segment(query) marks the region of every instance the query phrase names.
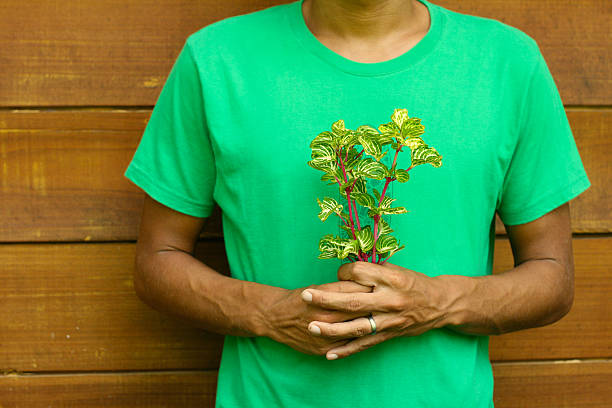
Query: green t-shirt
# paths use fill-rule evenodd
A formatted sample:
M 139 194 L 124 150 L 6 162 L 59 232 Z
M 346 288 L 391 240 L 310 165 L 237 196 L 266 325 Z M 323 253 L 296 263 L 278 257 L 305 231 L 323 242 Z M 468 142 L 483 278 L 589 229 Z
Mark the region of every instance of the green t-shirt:
M 421 118 L 425 131 L 422 139 L 442 155 L 442 167 L 417 166 L 406 184 L 391 183 L 387 193 L 410 212 L 387 218 L 404 248 L 390 262 L 433 276 L 448 274 L 476 276 L 491 274 L 494 243 L 494 212 L 508 225 L 530 222 L 577 196 L 590 186 L 572 135 L 560 96 L 536 42 L 522 31 L 495 20 L 462 14 L 422 0 L 429 10 L 432 23 L 426 36 L 408 52 L 385 62 L 360 63 L 342 57 L 319 42 L 305 24 L 299 1 L 217 21 L 188 36 L 163 88 L 126 176 L 158 201 L 178 211 L 198 217 L 209 217 L 215 201 L 221 207 L 225 243 L 232 277 L 290 289 L 335 281 L 340 260 L 317 260 L 319 238 L 328 233 L 343 235 L 337 218 L 321 223 L 316 198 L 333 197 L 342 203 L 338 189 L 320 180 L 322 173 L 308 166 L 311 139 L 342 118 L 348 128 L 387 123 L 395 108 L 406 108 L 410 116 Z M 394 338 L 345 359 L 327 361 L 324 356 L 307 355 L 267 338 L 226 336 L 219 373 L 216 407 L 488 407 L 492 406 L 493 378 L 488 353 L 488 336 L 462 335 L 447 329 L 436 329 L 419 336 Z M 398 167 L 408 168 L 410 154 L 399 154 Z M 394 154 L 387 154 L 383 160 L 389 167 Z

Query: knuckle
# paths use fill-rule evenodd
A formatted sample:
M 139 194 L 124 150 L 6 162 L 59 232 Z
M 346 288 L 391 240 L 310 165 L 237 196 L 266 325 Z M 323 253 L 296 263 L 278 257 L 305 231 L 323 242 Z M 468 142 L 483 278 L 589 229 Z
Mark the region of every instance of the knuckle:
M 366 329 L 362 327 L 357 327 L 354 331 L 354 333 L 356 337 L 360 337 L 366 335 L 367 333 Z
M 347 305 L 347 309 L 352 312 L 359 311 L 362 305 L 362 303 L 359 299 L 359 298 L 353 295 L 349 299 Z

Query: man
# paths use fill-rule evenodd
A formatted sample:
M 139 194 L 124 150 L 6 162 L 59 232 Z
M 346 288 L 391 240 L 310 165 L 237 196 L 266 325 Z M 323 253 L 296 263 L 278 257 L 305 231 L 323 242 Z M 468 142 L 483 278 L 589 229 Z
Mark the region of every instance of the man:
M 488 336 L 552 323 L 567 313 L 573 300 L 573 265 L 568 201 L 590 187 L 556 87 L 535 41 L 519 30 L 490 19 L 457 13 L 424 0 L 302 0 L 215 22 L 191 35 L 177 58 L 126 175 L 147 193 L 138 243 L 135 285 L 139 297 L 156 309 L 180 316 L 207 330 L 226 335 L 221 363 L 216 405 L 220 407 L 372 407 L 492 407 L 493 380 L 488 355 Z M 326 185 L 308 164 L 311 139 L 342 118 L 348 128 L 385 123 L 396 108 L 405 108 L 425 125 L 423 139 L 443 155 L 442 168 L 419 166 L 406 184 L 391 183 L 388 194 L 411 212 L 389 220 L 404 249 L 383 265 L 317 259 L 319 239 L 336 227 L 319 221 L 316 197 L 340 197 L 337 187 Z M 223 276 L 192 256 L 194 244 L 216 201 L 222 209 L 225 242 L 232 277 Z M 506 224 L 517 266 L 502 274 L 491 276 L 495 211 Z

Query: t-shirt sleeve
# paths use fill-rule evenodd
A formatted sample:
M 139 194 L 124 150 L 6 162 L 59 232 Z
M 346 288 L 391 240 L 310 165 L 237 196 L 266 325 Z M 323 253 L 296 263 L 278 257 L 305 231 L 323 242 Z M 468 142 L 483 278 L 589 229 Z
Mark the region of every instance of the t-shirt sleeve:
M 560 95 L 547 65 L 538 47 L 537 56 L 525 93 L 517 127 L 519 132 L 513 154 L 510 160 L 499 196 L 497 210 L 502 221 L 507 225 L 523 224 L 535 220 L 579 195 L 591 185 L 581 160 Z
M 134 156 L 124 175 L 142 189 L 155 200 L 177 211 L 197 217 L 209 217 L 214 206 L 213 194 L 216 172 L 213 151 L 205 118 L 204 105 L 200 75 L 188 41 L 186 41 L 175 62 L 158 98 Z

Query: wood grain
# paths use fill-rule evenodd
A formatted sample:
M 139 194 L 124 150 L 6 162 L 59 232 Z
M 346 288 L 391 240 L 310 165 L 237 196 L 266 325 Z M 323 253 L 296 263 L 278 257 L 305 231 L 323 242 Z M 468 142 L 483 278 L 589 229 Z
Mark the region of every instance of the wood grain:
M 0 160 L 2 164 L 0 183 L 0 242 L 83 241 L 132 240 L 136 239 L 143 193 L 122 175 L 135 150 L 150 114 L 151 110 L 118 110 L 94 109 L 59 111 L 0 111 Z M 574 232 L 612 232 L 612 166 L 608 158 L 612 151 L 612 109 L 568 109 L 568 115 L 584 165 L 593 185 L 570 204 Z M 204 237 L 222 237 L 221 213 L 218 207 L 204 228 Z M 498 221 L 498 233 L 504 233 L 503 224 Z
M 39 375 L 12 375 L 0 376 L 0 408 L 37 408 L 60 407 L 90 408 L 107 407 L 154 408 L 174 407 L 191 408 L 214 407 L 217 378 L 217 371 L 177 371 L 167 372 L 102 373 Z
M 222 337 L 211 334 L 150 308 L 139 300 L 133 290 L 132 278 L 134 247 L 132 243 L 110 244 L 20 244 L 0 245 L 0 311 L 0 369 L 14 369 L 22 371 L 101 370 L 214 369 L 218 364 Z M 574 308 L 563 320 L 551 326 L 496 337 L 492 338 L 491 355 L 494 360 L 597 358 L 612 356 L 612 299 L 609 295 L 612 289 L 612 238 L 585 238 L 574 240 L 576 271 L 576 293 Z M 216 270 L 228 274 L 222 240 L 201 242 L 197 256 Z M 496 271 L 501 271 L 512 265 L 512 255 L 506 240 L 498 239 L 495 259 Z
M 569 361 L 530 363 L 510 363 L 493 365 L 495 380 L 494 404 L 496 408 L 581 408 L 585 407 L 600 408 L 612 406 L 612 363 L 609 359 L 604 361 Z
M 0 5 L 0 56 L 3 74 L 0 78 L 0 106 L 153 106 L 182 45 L 188 35 L 209 24 L 224 18 L 288 2 L 277 0 L 244 0 L 231 2 L 174 0 L 107 0 L 100 2 L 84 2 L 77 0 L 55 1 L 37 1 L 4 0 Z M 569 0 L 540 1 L 474 0 L 441 0 L 435 3 L 454 11 L 495 19 L 519 28 L 536 39 L 549 65 L 565 104 L 576 105 L 601 105 L 609 103 L 611 94 L 610 39 L 609 24 L 612 6 L 608 0 L 583 0 L 578 4 Z
M 585 358 L 593 358 L 612 357 L 612 297 L 612 238 L 582 238 L 573 240 L 575 271 L 575 300 L 572 309 L 564 318 L 549 326 L 510 333 L 491 337 L 490 354 L 492 360 L 502 361 Z M 497 273 L 511 269 L 514 263 L 508 239 L 497 239 L 496 244 L 494 272 Z
M 3 408 L 45 408 L 49 406 L 90 408 L 111 406 L 118 407 L 150 408 L 155 407 L 213 407 L 216 389 L 216 371 L 178 371 L 172 372 L 99 373 L 49 375 L 13 375 L 0 376 L 0 403 Z M 612 406 L 612 363 L 608 361 L 569 361 L 558 362 L 494 364 L 495 386 L 494 400 L 496 408 L 579 408 L 588 407 L 599 408 Z

